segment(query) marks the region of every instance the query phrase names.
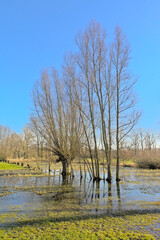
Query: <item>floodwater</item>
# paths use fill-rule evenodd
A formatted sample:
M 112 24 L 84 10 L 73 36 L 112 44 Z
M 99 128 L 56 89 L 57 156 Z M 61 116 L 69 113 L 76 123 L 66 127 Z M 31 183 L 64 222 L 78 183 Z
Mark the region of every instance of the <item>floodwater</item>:
M 61 204 L 65 209 L 66 203 L 72 208 L 75 207 L 77 209 L 87 211 L 91 214 L 97 214 L 110 213 L 118 211 L 133 210 L 143 210 L 148 209 L 152 211 L 159 211 L 160 203 L 160 170 L 145 170 L 133 168 L 127 168 L 121 167 L 120 174 L 121 181 L 117 184 L 115 180 L 115 168 L 112 169 L 112 183 L 110 184 L 103 180 L 99 182 L 93 182 L 90 178 L 88 173 L 86 173 L 81 180 L 80 177 L 78 167 L 75 168 L 78 169 L 74 171 L 75 177 L 64 180 L 58 171 L 51 172 L 51 174 L 39 176 L 33 175 L 29 176 L 29 175 L 24 176 L 12 175 L 12 172 L 5 172 L 0 171 L 0 213 L 9 213 L 16 210 L 23 214 L 39 209 L 43 209 L 47 205 Z M 17 173 L 24 173 L 20 169 Z

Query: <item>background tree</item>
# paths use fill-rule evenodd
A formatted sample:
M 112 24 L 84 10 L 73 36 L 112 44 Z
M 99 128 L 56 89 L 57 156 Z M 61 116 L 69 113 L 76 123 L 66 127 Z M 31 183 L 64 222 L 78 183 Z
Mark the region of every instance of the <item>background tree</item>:
M 154 134 L 150 131 L 146 131 L 145 134 L 144 138 L 145 142 L 145 148 L 150 151 L 152 150 L 152 147 L 153 149 L 156 143 L 156 140 Z
M 10 158 L 17 159 L 24 158 L 24 147 L 22 134 L 19 134 L 15 132 L 12 132 L 9 137 L 8 141 L 9 155 Z
M 9 127 L 5 127 L 1 125 L 0 126 L 0 160 L 1 160 L 5 161 L 7 157 L 7 156 L 9 153 L 9 146 L 8 146 L 10 134 L 11 134 L 11 131 Z
M 27 159 L 32 156 L 30 154 L 31 147 L 33 144 L 33 133 L 29 127 L 27 126 L 25 127 L 24 127 L 22 131 L 23 145 L 23 153 L 24 151 L 23 155 L 24 159 Z

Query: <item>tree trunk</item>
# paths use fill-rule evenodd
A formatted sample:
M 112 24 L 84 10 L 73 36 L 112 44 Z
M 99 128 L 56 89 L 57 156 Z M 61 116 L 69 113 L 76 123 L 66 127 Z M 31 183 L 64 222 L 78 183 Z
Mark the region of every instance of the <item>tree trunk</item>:
M 120 105 L 119 100 L 119 94 L 120 88 L 119 86 L 120 82 L 118 68 L 118 62 L 117 64 L 117 74 L 116 78 L 117 76 L 116 83 L 117 99 L 116 98 L 117 102 L 116 117 L 116 139 L 117 155 L 116 171 L 116 181 L 120 181 L 119 174 L 119 103 Z
M 119 174 L 119 106 L 117 105 L 118 106 L 117 109 L 117 125 L 116 140 L 117 151 L 117 155 L 116 170 L 116 181 L 120 181 Z
M 112 180 L 111 171 L 111 153 L 112 149 L 111 147 L 112 143 L 111 128 L 111 109 L 110 96 L 108 96 L 108 118 L 109 116 L 108 124 L 108 128 L 109 140 L 109 144 L 108 159 L 108 176 L 107 180 L 110 184 Z
M 66 175 L 65 176 L 69 174 L 69 165 L 67 159 L 63 157 L 62 162 L 61 160 L 62 164 L 62 175 Z

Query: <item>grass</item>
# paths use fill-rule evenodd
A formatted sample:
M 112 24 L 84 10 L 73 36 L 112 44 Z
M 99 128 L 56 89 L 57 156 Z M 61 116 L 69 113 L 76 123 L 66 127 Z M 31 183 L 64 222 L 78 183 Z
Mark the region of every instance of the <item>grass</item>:
M 44 217 L 38 218 L 27 218 L 23 216 L 21 218 L 18 216 L 16 225 L 12 223 L 7 225 L 0 229 L 0 233 L 1 239 L 39 239 L 37 240 L 46 239 L 66 240 L 75 239 L 81 239 L 104 240 L 102 239 L 111 240 L 155 240 L 155 237 L 147 233 L 145 229 L 146 225 L 152 224 L 158 220 L 158 216 L 154 214 L 124 214 L 120 216 L 77 216 L 71 213 L 63 211 L 63 215 L 61 212 L 55 212 L 49 211 L 47 217 L 44 212 Z M 7 219 L 10 217 L 6 214 L 1 216 L 0 221 L 4 223 L 5 218 Z M 16 218 L 16 215 L 12 214 L 10 215 L 14 218 Z
M 127 160 L 121 159 L 120 160 L 120 166 L 131 167 L 135 167 L 136 165 L 133 159 L 127 159 L 129 160 L 125 159 Z M 117 161 L 114 157 L 112 160 L 112 166 L 116 166 L 116 163 Z
M 12 170 L 25 169 L 24 167 L 14 164 L 10 164 L 2 162 L 0 162 L 0 170 Z

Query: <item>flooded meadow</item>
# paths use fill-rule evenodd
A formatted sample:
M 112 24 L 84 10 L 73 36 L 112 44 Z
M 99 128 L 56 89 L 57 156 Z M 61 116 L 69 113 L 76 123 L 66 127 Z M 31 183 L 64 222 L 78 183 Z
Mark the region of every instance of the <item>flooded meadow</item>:
M 112 177 L 113 179 L 111 184 L 104 180 L 93 182 L 86 171 L 80 179 L 79 166 L 78 164 L 74 166 L 74 178 L 69 177 L 65 178 L 61 175 L 61 170 L 58 165 L 49 175 L 45 165 L 41 166 L 43 172 L 38 174 L 32 173 L 28 170 L 0 171 L 0 221 L 1 237 L 4 233 L 9 234 L 11 229 L 13 234 L 13 228 L 22 228 L 27 226 L 40 225 L 47 222 L 56 224 L 64 222 L 71 222 L 89 220 L 94 220 L 108 217 L 113 220 L 109 223 L 112 229 L 118 227 L 123 232 L 124 228 L 128 231 L 147 233 L 152 234 L 156 239 L 160 239 L 160 170 L 145 170 L 134 168 L 129 168 L 121 167 L 120 172 L 121 181 L 116 184 L 115 177 L 115 168 L 112 169 Z M 72 238 L 68 237 L 63 238 L 62 235 L 45 239 L 74 239 L 74 233 Z M 8 239 L 10 235 L 4 235 L 4 239 Z M 22 235 L 16 239 L 26 239 Z M 38 235 L 34 235 L 36 239 L 40 239 Z M 54 232 L 57 231 L 58 228 L 54 228 Z M 102 237 L 94 239 L 103 239 L 102 235 Z M 15 230 L 15 236 L 18 234 Z M 40 234 L 41 230 L 36 233 Z M 61 230 L 56 234 L 60 234 Z M 142 238 L 135 238 L 136 239 L 144 239 Z M 107 239 L 113 239 L 111 237 Z

